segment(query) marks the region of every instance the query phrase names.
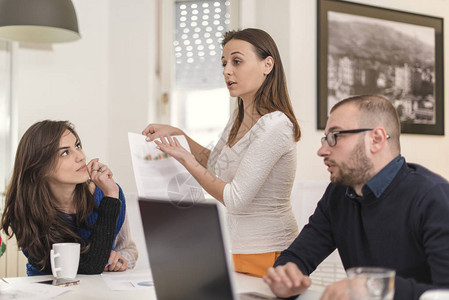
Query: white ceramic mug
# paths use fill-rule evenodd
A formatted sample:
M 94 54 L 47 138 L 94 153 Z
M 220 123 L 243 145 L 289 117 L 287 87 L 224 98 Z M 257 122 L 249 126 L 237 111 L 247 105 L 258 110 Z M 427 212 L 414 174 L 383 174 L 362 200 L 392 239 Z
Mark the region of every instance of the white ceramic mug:
M 449 289 L 437 289 L 433 290 L 429 290 L 423 293 L 419 299 L 420 300 L 448 300 L 449 298 Z
M 80 243 L 56 243 L 51 247 L 53 248 L 50 253 L 50 260 L 52 272 L 55 278 L 62 278 L 73 279 L 76 277 L 79 263 L 80 253 Z

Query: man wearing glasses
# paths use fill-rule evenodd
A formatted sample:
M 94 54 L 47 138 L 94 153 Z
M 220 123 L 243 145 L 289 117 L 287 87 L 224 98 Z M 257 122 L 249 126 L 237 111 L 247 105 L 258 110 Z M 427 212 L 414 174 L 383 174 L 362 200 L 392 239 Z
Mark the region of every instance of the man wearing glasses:
M 264 279 L 276 296 L 287 298 L 300 294 L 310 286 L 311 282 L 308 276 L 323 260 L 337 248 L 345 268 L 364 266 L 390 268 L 396 271 L 394 299 L 417 300 L 424 291 L 434 288 L 449 287 L 449 181 L 417 164 L 406 163 L 400 152 L 400 123 L 395 109 L 388 99 L 378 96 L 367 95 L 349 98 L 341 101 L 332 108 L 318 154 L 323 160 L 330 174 L 331 181 L 309 222 L 289 248 L 283 251 Z M 322 295 L 321 300 L 349 299 L 348 284 L 346 279 L 328 286 Z

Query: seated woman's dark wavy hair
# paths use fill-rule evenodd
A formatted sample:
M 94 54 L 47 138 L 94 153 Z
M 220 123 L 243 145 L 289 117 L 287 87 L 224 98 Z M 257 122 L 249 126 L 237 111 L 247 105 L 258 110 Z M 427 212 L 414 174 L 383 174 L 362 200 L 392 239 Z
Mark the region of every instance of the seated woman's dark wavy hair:
M 53 242 L 77 242 L 81 244 L 81 253 L 86 252 L 89 247 L 74 231 L 67 221 L 68 216 L 58 210 L 58 204 L 50 189 L 48 182 L 48 174 L 56 167 L 60 139 L 65 131 L 69 130 L 79 141 L 79 137 L 72 124 L 67 121 L 56 121 L 46 120 L 34 124 L 27 130 L 21 139 L 16 154 L 12 177 L 6 191 L 5 206 L 1 221 L 1 227 L 10 238 L 15 235 L 19 247 L 28 253 L 29 257 L 45 268 Z M 74 194 L 74 204 L 76 211 L 75 228 L 87 227 L 87 217 L 97 208 L 92 194 L 89 189 L 89 183 L 85 182 L 77 185 Z

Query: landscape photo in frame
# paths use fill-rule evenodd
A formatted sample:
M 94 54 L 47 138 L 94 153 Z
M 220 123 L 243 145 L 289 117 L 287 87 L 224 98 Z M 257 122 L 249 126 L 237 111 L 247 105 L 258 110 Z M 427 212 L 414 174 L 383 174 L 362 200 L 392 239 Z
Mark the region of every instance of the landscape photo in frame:
M 401 131 L 405 133 L 444 135 L 443 48 L 443 19 L 371 6 L 333 0 L 318 0 L 318 129 L 324 129 L 330 109 L 339 101 L 351 96 L 366 94 L 376 94 L 384 96 L 390 100 L 396 108 L 401 122 Z

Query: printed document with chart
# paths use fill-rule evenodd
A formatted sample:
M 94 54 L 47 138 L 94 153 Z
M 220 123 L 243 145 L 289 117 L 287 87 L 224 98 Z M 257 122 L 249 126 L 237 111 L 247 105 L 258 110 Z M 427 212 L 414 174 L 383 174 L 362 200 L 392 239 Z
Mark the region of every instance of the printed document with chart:
M 178 204 L 184 200 L 191 200 L 193 201 L 204 200 L 204 193 L 202 188 L 189 172 L 176 159 L 157 149 L 155 142 L 147 142 L 144 135 L 133 133 L 128 133 L 131 154 L 135 179 L 139 196 L 147 198 L 171 201 Z M 184 135 L 176 136 L 182 146 L 190 152 L 190 149 Z

